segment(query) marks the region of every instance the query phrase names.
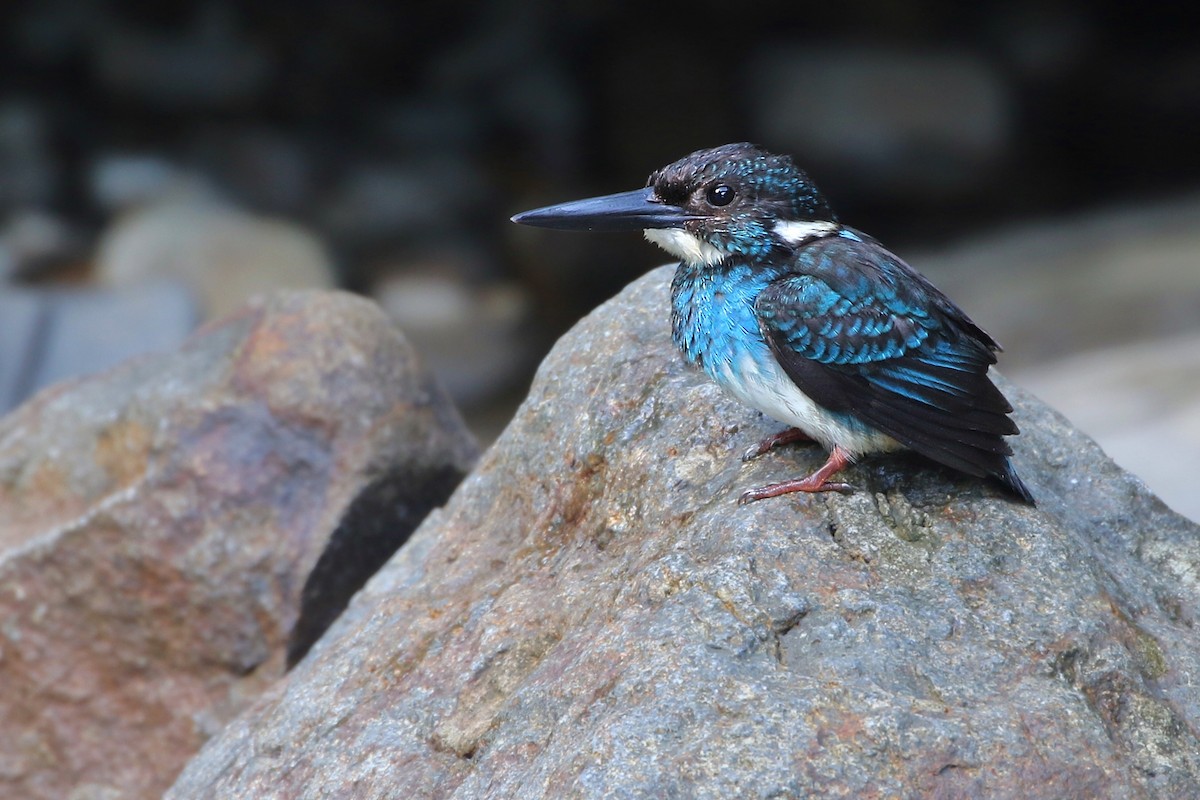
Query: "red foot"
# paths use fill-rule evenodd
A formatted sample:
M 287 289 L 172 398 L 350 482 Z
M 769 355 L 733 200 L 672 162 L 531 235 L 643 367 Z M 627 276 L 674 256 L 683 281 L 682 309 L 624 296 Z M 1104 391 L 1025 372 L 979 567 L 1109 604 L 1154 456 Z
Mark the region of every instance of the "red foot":
M 853 490 L 849 483 L 829 482 L 829 478 L 852 463 L 849 453 L 839 446 L 835 445 L 826 463 L 819 469 L 808 477 L 769 485 L 748 490 L 741 495 L 738 501 L 739 505 L 794 492 L 806 492 L 811 493 L 833 491 L 850 494 Z
M 796 442 L 810 442 L 814 440 L 801 430 L 793 427 L 767 437 L 755 446 L 749 448 L 742 454 L 742 460 L 746 462 L 764 454 L 775 447 Z

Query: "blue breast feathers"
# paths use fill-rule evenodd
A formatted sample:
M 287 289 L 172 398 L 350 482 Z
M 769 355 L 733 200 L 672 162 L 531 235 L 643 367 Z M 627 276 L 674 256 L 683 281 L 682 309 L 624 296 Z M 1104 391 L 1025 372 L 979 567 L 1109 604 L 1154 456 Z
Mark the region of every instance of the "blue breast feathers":
M 701 367 L 714 379 L 724 382 L 730 371 L 747 355 L 759 362 L 774 358 L 763 337 L 754 304 L 756 297 L 777 273 L 768 273 L 745 264 L 738 264 L 700 268 L 684 264 L 678 268 L 672 286 L 672 330 L 674 342 L 689 361 Z

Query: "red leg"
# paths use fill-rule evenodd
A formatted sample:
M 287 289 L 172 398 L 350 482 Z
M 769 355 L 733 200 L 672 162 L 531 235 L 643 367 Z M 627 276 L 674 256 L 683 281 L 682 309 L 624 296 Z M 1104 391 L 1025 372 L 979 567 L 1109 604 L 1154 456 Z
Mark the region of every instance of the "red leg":
M 848 483 L 828 482 L 829 478 L 851 464 L 852 460 L 848 452 L 839 446 L 835 445 L 826 463 L 819 469 L 808 477 L 769 485 L 749 490 L 743 493 L 738 501 L 739 505 L 794 492 L 820 492 L 833 491 L 848 493 L 854 491 Z
M 796 442 L 812 442 L 812 438 L 799 429 L 793 427 L 767 437 L 758 444 L 749 448 L 743 453 L 742 461 L 749 461 L 764 454 L 775 447 Z

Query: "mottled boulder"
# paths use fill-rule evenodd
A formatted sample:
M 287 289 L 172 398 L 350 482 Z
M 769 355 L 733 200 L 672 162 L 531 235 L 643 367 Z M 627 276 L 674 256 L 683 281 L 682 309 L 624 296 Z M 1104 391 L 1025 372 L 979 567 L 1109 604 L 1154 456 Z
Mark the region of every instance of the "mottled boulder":
M 666 328 L 668 269 L 655 271 L 579 324 L 550 354 L 514 421 L 455 494 L 363 589 L 303 663 L 204 748 L 166 796 L 170 798 L 768 798 L 832 797 L 1171 798 L 1200 795 L 1200 727 L 1197 526 L 1171 512 L 1058 415 L 1008 383 L 1024 433 L 1016 443 L 1016 464 L 1041 502 L 1037 509 L 1015 503 L 991 486 L 906 457 L 870 460 L 848 471 L 855 495 L 790 496 L 739 507 L 734 501 L 749 486 L 804 473 L 825 458 L 813 448 L 793 447 L 744 466 L 737 455 L 776 425 L 730 400 L 674 354 Z
M 323 555 L 336 528 L 342 543 L 357 541 L 350 507 L 373 506 L 372 526 L 389 530 L 393 550 L 424 512 L 447 496 L 474 456 L 474 444 L 445 396 L 419 365 L 411 348 L 374 304 L 339 293 L 292 293 L 254 304 L 196 334 L 177 351 L 133 360 L 98 376 L 50 388 L 0 422 L 0 798 L 147 798 L 160 796 L 198 747 L 283 672 L 286 639 L 296 626 L 303 586 L 318 616 L 354 591 L 343 586 L 322 593 L 317 562 L 340 559 Z M 380 531 L 372 529 L 370 552 L 378 558 Z

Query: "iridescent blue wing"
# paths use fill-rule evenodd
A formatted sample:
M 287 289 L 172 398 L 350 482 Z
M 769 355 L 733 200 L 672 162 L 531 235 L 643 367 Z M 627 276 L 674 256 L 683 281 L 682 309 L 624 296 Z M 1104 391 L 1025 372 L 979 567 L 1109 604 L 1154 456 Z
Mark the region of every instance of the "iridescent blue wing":
M 798 251 L 793 273 L 771 283 L 757 298 L 755 306 L 763 335 L 788 376 L 813 401 L 830 410 L 850 414 L 923 455 L 969 474 L 997 477 L 1027 499 L 1032 499 L 1006 459 L 1011 451 L 1003 437 L 1019 431 L 1008 415 L 1013 409 L 987 376 L 999 345 L 921 275 L 872 240 L 836 236 L 814 242 Z

